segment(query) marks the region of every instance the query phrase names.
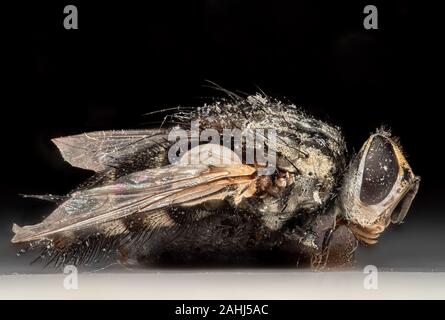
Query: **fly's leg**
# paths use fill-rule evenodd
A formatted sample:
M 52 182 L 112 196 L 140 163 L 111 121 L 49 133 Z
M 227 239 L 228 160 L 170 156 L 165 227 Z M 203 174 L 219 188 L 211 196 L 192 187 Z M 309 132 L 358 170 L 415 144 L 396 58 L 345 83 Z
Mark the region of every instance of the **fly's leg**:
M 283 233 L 284 239 L 287 240 L 291 241 L 295 241 L 304 246 L 307 250 L 311 251 L 316 250 L 318 249 L 317 240 L 317 235 L 313 232 L 310 230 L 304 230 L 303 228 L 296 226 L 293 227 L 288 229 L 286 229 Z
M 319 250 L 316 250 L 312 256 L 311 261 L 311 266 L 315 269 L 336 268 L 349 267 L 353 265 L 354 259 L 354 253 L 357 247 L 358 242 L 353 234 L 346 225 L 334 225 L 333 227 L 323 230 L 319 230 L 318 236 Z

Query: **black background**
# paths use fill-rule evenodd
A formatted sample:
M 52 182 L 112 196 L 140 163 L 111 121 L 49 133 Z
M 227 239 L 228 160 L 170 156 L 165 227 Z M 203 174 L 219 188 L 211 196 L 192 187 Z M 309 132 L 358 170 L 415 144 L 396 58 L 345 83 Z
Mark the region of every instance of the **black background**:
M 49 138 L 95 130 L 143 127 L 160 119 L 142 114 L 161 108 L 204 104 L 221 93 L 205 87 L 206 80 L 211 80 L 230 90 L 254 93 L 260 88 L 269 95 L 291 101 L 318 117 L 343 127 L 350 151 L 358 150 L 369 134 L 382 124 L 387 125 L 400 138 L 413 170 L 422 177 L 421 188 L 405 224 L 391 229 L 377 247 L 360 249 L 358 257 L 360 263 L 372 263 L 383 267 L 445 269 L 444 234 L 445 229 L 442 144 L 444 135 L 441 114 L 443 104 L 437 94 L 443 85 L 439 75 L 439 54 L 434 47 L 441 39 L 434 26 L 433 9 L 412 1 L 333 1 L 180 0 L 176 1 L 115 2 L 67 1 L 23 4 L 4 11 L 8 25 L 4 50 L 8 55 L 5 67 L 7 77 L 2 98 L 1 215 L 2 247 L 6 256 L 13 252 L 9 243 L 11 223 L 34 223 L 50 212 L 52 207 L 42 202 L 20 198 L 19 193 L 66 193 L 90 174 L 65 164 Z M 64 30 L 63 7 L 75 3 L 79 11 L 79 30 Z M 379 11 L 379 30 L 365 30 L 363 8 L 367 4 L 375 4 Z

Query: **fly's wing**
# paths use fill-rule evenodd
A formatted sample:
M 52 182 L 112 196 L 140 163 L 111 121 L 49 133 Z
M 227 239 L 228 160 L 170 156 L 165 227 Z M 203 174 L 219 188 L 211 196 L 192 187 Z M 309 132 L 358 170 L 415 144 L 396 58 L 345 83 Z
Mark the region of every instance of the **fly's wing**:
M 110 131 L 103 131 L 93 132 L 58 138 L 52 139 L 53 143 L 57 146 L 65 160 L 73 166 L 97 172 L 100 172 L 110 168 L 114 168 L 122 166 L 126 164 L 133 164 L 137 158 L 143 156 L 144 161 L 153 156 L 157 148 L 165 148 L 168 143 L 166 129 L 161 129 L 157 130 L 132 130 Z
M 48 238 L 52 235 L 62 232 L 80 230 L 93 225 L 110 221 L 141 212 L 148 212 L 169 206 L 184 205 L 194 205 L 205 201 L 218 195 L 218 198 L 226 198 L 230 196 L 238 197 L 247 190 L 249 185 L 255 182 L 255 168 L 244 164 L 237 160 L 226 165 L 214 166 L 215 157 L 206 158 L 206 163 L 169 165 L 161 168 L 144 170 L 121 177 L 114 182 L 104 186 L 74 192 L 69 199 L 62 204 L 47 218 L 39 224 L 21 227 L 14 225 L 13 230 L 15 235 L 11 242 L 25 242 Z

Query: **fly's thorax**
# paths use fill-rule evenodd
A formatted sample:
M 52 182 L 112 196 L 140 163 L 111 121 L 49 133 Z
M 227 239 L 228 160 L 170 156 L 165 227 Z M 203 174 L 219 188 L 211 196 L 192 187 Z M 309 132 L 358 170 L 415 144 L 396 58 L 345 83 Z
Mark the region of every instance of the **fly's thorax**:
M 299 146 L 305 155 L 294 158 L 288 158 L 278 157 L 278 164 L 277 173 L 272 177 L 263 177 L 259 180 L 257 186 L 266 192 L 261 193 L 260 201 L 253 209 L 261 214 L 264 222 L 270 229 L 277 230 L 290 218 L 300 213 L 307 213 L 314 214 L 324 209 L 328 201 L 332 198 L 339 170 L 338 163 L 331 156 L 312 146 Z M 292 163 L 292 167 L 287 166 L 290 160 Z
M 324 130 L 315 135 L 306 131 L 294 131 L 292 137 L 288 136 L 283 138 L 281 147 L 277 162 L 277 169 L 293 174 L 294 182 L 287 198 L 287 206 L 286 210 L 292 212 L 297 212 L 301 210 L 310 211 L 315 211 L 324 207 L 328 200 L 332 198 L 340 173 L 344 170 L 345 154 L 345 147 L 340 132 L 336 132 L 336 141 L 323 134 Z
M 298 210 L 304 208 L 313 208 L 314 210 L 324 205 L 331 196 L 335 186 L 337 169 L 336 163 L 334 162 L 332 158 L 322 153 L 319 149 L 309 148 L 304 148 L 305 156 L 294 160 L 293 162 L 298 171 L 295 175 L 295 180 L 293 188 L 289 198 L 289 210 Z
M 271 192 L 261 193 L 261 198 L 254 207 L 256 211 L 266 216 L 271 225 L 279 225 L 281 221 L 302 211 L 309 212 L 314 212 L 323 208 L 332 196 L 340 173 L 344 168 L 346 148 L 343 137 L 339 129 L 307 115 L 293 105 L 288 105 L 259 96 L 252 96 L 242 102 L 242 106 L 229 108 L 235 115 L 238 110 L 243 110 L 247 117 L 242 114 L 238 116 L 222 117 L 224 123 L 231 120 L 230 124 L 242 129 L 269 128 L 276 130 L 276 140 L 274 144 L 276 153 L 276 171 L 275 176 L 282 174 L 290 175 L 292 179 L 285 179 L 273 177 L 266 177 L 260 181 L 260 189 L 268 185 Z M 222 113 L 227 109 L 221 108 Z

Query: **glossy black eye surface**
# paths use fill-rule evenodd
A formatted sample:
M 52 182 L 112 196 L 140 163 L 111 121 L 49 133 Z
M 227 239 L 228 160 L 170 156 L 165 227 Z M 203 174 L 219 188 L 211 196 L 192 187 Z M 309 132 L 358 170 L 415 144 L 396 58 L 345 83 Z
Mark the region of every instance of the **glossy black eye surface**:
M 391 142 L 385 137 L 377 134 L 373 139 L 366 155 L 360 194 L 360 200 L 366 204 L 371 205 L 380 203 L 390 192 L 397 179 L 399 168 L 398 162 Z

